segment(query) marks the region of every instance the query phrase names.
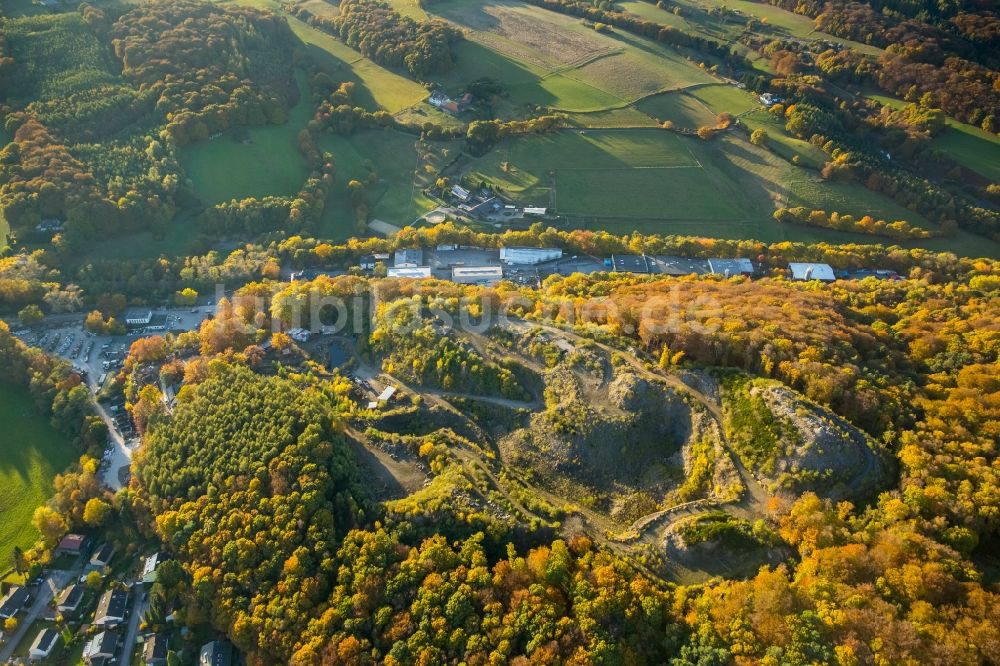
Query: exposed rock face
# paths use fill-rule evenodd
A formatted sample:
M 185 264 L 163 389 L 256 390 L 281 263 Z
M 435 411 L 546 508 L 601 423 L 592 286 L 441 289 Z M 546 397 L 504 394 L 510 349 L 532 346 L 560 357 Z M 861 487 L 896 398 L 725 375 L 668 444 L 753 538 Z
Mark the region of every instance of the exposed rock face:
M 506 461 L 531 470 L 545 481 L 556 486 L 588 488 L 604 507 L 628 505 L 653 510 L 683 473 L 683 462 L 678 454 L 683 446 L 700 433 L 703 423 L 693 418 L 692 409 L 682 395 L 669 387 L 637 377 L 631 372 L 618 373 L 608 383 L 596 381 L 561 364 L 546 374 L 546 410 L 533 414 L 529 426 L 515 431 L 500 441 L 501 453 Z M 624 509 L 623 514 L 633 513 L 632 509 Z M 627 497 L 642 492 L 645 496 Z
M 886 467 L 883 457 L 866 435 L 848 422 L 783 385 L 771 384 L 766 386 L 754 385 L 749 392 L 763 399 L 776 419 L 783 423 L 781 447 L 773 461 L 773 470 L 764 473 L 765 480 L 776 486 L 797 492 L 813 490 L 822 495 L 836 499 L 863 496 L 876 490 L 885 477 Z

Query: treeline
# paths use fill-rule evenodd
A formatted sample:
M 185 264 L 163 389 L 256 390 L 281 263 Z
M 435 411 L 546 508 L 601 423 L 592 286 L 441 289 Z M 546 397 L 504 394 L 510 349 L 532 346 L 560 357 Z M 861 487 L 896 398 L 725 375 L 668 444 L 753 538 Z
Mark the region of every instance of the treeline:
M 773 216 L 778 222 L 823 228 L 888 237 L 897 240 L 932 237 L 932 232 L 922 228 L 913 226 L 903 220 L 888 222 L 865 215 L 858 219 L 849 214 L 840 214 L 835 211 L 829 214 L 821 210 L 810 210 L 803 207 L 780 208 L 774 212 Z
M 28 234 L 42 218 L 55 218 L 66 223 L 52 243 L 65 255 L 76 251 L 81 243 L 100 234 L 148 229 L 161 234 L 181 203 L 193 200 L 176 157 L 177 148 L 237 124 L 283 123 L 298 93 L 291 71 L 295 39 L 284 20 L 264 11 L 190 0 L 171 3 L 152 3 L 134 7 L 81 5 L 78 12 L 11 19 L 4 27 L 12 63 L 2 58 L 14 78 L 5 126 L 15 139 L 0 154 L 0 210 L 17 234 Z
M 287 120 L 287 108 L 298 98 L 292 71 L 292 55 L 295 39 L 285 20 L 269 12 L 196 0 L 180 0 L 175 2 L 144 5 L 124 15 L 111 26 L 109 37 L 122 67 L 122 76 L 141 89 L 153 86 L 159 90 L 155 109 L 169 119 L 166 128 L 180 145 L 208 138 L 211 134 L 235 125 L 279 124 Z
M 374 0 L 344 0 L 338 6 L 338 15 L 330 19 L 311 15 L 304 8 L 292 9 L 292 13 L 329 32 L 376 63 L 406 70 L 416 79 L 422 80 L 430 75 L 446 71 L 454 65 L 452 46 L 462 38 L 460 30 L 441 20 L 417 21 L 401 15 L 388 4 Z
M 95 414 L 89 389 L 84 385 L 80 376 L 67 361 L 48 356 L 41 349 L 29 347 L 13 335 L 5 322 L 0 321 L 0 382 L 22 387 L 29 392 L 38 410 L 49 417 L 53 426 L 74 442 L 79 451 L 97 455 L 102 452 L 107 442 L 108 431 L 105 423 Z
M 960 10 L 950 3 L 932 6 L 926 3 L 898 3 L 892 10 L 883 2 L 818 2 L 814 0 L 769 0 L 773 4 L 793 12 L 814 17 L 817 29 L 841 37 L 885 48 L 887 52 L 876 58 L 846 49 L 853 61 L 871 60 L 872 66 L 868 82 L 893 95 L 913 100 L 926 93 L 934 94 L 938 105 L 950 115 L 994 133 L 1000 132 L 1000 92 L 994 87 L 995 71 L 1000 64 L 997 50 L 1000 21 L 993 11 L 980 11 L 980 6 L 970 6 Z
M 405 228 L 393 238 L 352 239 L 339 246 L 315 239 L 296 237 L 277 242 L 271 248 L 276 256 L 300 267 L 314 267 L 351 265 L 362 255 L 419 247 L 431 249 L 441 244 L 454 244 L 474 247 L 497 248 L 505 246 L 558 247 L 568 253 L 607 256 L 614 254 L 660 254 L 695 257 L 747 257 L 757 260 L 766 267 L 784 268 L 789 261 L 815 261 L 828 263 L 837 268 L 883 267 L 907 274 L 914 270 L 936 275 L 940 279 L 950 279 L 967 272 L 975 265 L 975 260 L 958 258 L 954 254 L 936 252 L 920 248 L 904 248 L 874 244 L 842 244 L 781 242 L 769 244 L 754 240 L 738 240 L 634 234 L 619 236 L 606 231 L 580 230 L 561 231 L 538 223 L 526 230 L 507 230 L 502 233 L 478 232 L 448 222 L 428 228 Z

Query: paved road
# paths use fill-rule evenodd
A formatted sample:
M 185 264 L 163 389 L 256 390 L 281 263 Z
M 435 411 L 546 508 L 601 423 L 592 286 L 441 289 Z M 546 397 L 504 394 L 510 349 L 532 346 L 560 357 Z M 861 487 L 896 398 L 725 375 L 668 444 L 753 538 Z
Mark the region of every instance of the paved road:
M 32 629 L 35 621 L 44 611 L 59 590 L 63 588 L 67 583 L 78 575 L 79 571 L 59 571 L 51 571 L 37 591 L 34 602 L 27 613 L 18 617 L 18 627 L 0 650 L 0 664 L 8 663 L 17 647 L 25 637 Z
M 143 600 L 143 591 L 140 585 L 133 589 L 134 596 L 124 640 L 121 648 L 123 652 L 119 661 L 119 666 L 130 666 L 135 647 L 136 638 L 140 621 L 145 614 L 148 607 L 148 600 Z

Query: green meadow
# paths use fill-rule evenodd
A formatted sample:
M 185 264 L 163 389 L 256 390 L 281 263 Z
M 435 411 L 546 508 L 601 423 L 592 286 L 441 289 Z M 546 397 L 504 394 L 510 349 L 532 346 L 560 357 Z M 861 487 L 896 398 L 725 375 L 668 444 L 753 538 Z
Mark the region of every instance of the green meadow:
M 304 73 L 297 71 L 300 99 L 290 111 L 288 120 L 285 124 L 233 128 L 211 139 L 186 146 L 180 150 L 181 164 L 194 185 L 195 191 L 205 204 L 209 205 L 231 200 L 252 197 L 292 195 L 300 189 L 309 173 L 297 145 L 297 135 L 313 115 Z
M 15 545 L 27 549 L 39 536 L 32 524 L 32 513 L 53 494 L 53 479 L 76 459 L 77 455 L 69 442 L 50 425 L 48 419 L 39 413 L 24 387 L 0 384 L 0 423 L 4 424 L 5 434 L 0 439 L 0 503 L 0 551 L 5 559 Z

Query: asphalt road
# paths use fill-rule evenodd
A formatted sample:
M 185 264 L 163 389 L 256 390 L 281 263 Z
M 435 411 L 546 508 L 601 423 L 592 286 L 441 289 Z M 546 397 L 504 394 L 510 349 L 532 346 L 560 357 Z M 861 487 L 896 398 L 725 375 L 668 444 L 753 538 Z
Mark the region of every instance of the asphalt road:
M 132 592 L 134 597 L 123 644 L 121 646 L 122 654 L 118 662 L 119 666 L 130 666 L 135 647 L 136 640 L 139 624 L 148 607 L 148 600 L 144 601 L 141 586 L 137 586 Z

